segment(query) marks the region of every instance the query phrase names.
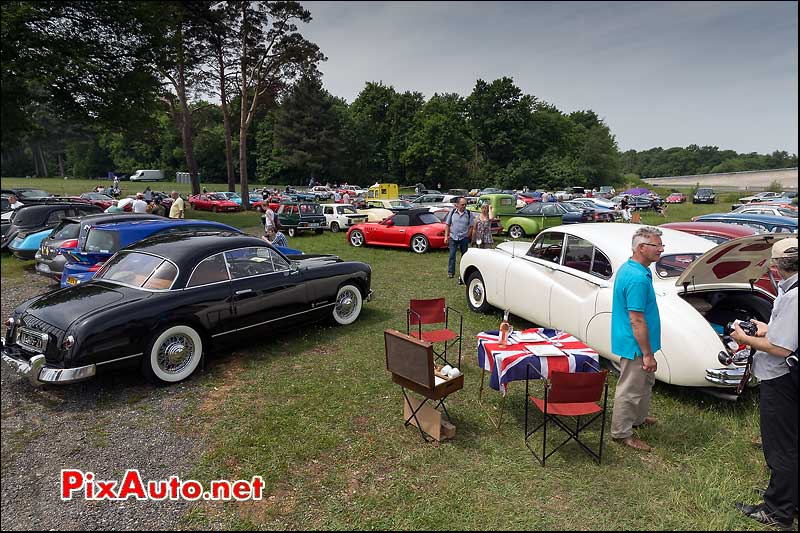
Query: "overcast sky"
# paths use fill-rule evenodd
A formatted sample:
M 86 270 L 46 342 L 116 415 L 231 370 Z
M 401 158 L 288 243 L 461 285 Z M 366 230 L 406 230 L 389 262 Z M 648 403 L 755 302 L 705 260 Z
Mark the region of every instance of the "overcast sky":
M 489 81 L 508 75 L 523 92 L 555 105 L 564 113 L 592 108 L 610 126 L 621 150 L 708 144 L 741 152 L 798 151 L 798 4 L 794 2 L 623 2 L 619 3 L 597 2 L 302 2 L 315 19 L 299 29 L 307 38 L 318 44 L 329 60 L 321 64 L 324 86 L 331 93 L 352 102 L 368 81 L 381 81 L 399 91 L 420 91 L 427 99 L 438 91 L 470 95 L 478 78 Z

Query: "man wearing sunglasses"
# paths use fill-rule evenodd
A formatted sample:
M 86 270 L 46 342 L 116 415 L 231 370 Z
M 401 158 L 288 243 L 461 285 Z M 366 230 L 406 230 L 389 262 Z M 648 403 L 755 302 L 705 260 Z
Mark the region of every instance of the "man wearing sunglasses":
M 753 375 L 760 381 L 760 424 L 764 455 L 771 474 L 769 483 L 763 495 L 763 503 L 752 505 L 737 502 L 734 506 L 747 516 L 763 524 L 788 529 L 793 526 L 793 517 L 798 505 L 797 435 L 798 431 L 798 373 L 796 355 L 798 344 L 798 238 L 786 238 L 776 242 L 772 248 L 772 259 L 782 279 L 768 324 L 753 320 L 757 327 L 756 336 L 748 336 L 737 323 L 731 336 L 736 341 L 756 349 L 753 359 Z
M 632 256 L 619 270 L 615 279 L 613 291 L 611 332 L 612 352 L 620 357 L 620 374 L 616 389 L 611 429 L 612 437 L 615 441 L 641 451 L 651 451 L 651 446 L 633 435 L 633 429 L 639 426 L 656 424 L 657 420 L 648 416 L 657 363 L 654 355 L 661 347 L 661 323 L 653 285 L 652 274 L 649 266 L 654 262 L 658 261 L 664 249 L 661 238 L 662 233 L 659 229 L 645 226 L 638 229 L 632 239 Z

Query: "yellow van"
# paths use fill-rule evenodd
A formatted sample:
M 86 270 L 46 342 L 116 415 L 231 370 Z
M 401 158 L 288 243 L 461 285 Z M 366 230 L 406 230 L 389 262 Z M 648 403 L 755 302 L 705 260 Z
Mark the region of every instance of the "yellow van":
M 397 184 L 389 183 L 375 184 L 369 188 L 366 196 L 366 200 L 375 199 L 383 199 L 390 200 L 399 198 L 399 188 Z

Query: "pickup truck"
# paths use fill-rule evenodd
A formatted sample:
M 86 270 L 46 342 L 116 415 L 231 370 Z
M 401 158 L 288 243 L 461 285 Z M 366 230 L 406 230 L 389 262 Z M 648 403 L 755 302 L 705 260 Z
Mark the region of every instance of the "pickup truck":
M 554 203 L 545 206 L 540 203 L 532 203 L 517 211 L 515 197 L 509 194 L 487 194 L 481 196 L 476 206 L 467 206 L 470 210 L 479 211 L 482 202 L 489 202 L 495 218 L 499 218 L 505 232 L 513 239 L 535 236 L 544 229 L 566 223 L 586 222 L 590 221 L 590 210 L 577 208 L 563 207 L 561 203 Z

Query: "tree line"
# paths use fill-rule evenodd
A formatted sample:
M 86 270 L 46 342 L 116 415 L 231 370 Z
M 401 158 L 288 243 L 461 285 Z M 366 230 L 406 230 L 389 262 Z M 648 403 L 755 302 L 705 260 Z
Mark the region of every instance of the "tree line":
M 588 110 L 565 113 L 533 95 L 524 94 L 508 76 L 490 81 L 478 79 L 469 95 L 435 94 L 427 99 L 419 92 L 395 89 L 380 82 L 368 82 L 351 104 L 326 92 L 318 65 L 326 59 L 320 47 L 304 38 L 297 26 L 311 22 L 311 13 L 298 2 L 203 1 L 197 0 L 150 2 L 64 0 L 59 2 L 2 2 L 2 175 L 18 175 L 91 177 L 150 168 L 191 173 L 193 191 L 199 191 L 199 180 L 224 182 L 231 191 L 238 183 L 245 198 L 250 182 L 304 184 L 311 180 L 367 185 L 376 181 L 456 188 L 488 187 L 561 189 L 572 185 L 595 186 L 620 182 L 627 171 L 644 176 L 675 175 L 674 169 L 710 169 L 762 163 L 758 168 L 796 165 L 796 156 L 775 152 L 772 156 L 742 155 L 712 147 L 620 152 L 613 134 L 596 112 Z
M 732 150 L 721 150 L 715 146 L 698 146 L 693 144 L 685 148 L 679 147 L 664 149 L 660 147 L 638 152 L 633 149 L 622 153 L 622 162 L 625 173 L 635 174 L 643 178 L 661 177 L 760 170 L 798 167 L 798 156 L 784 151 L 775 151 L 771 154 L 745 153 L 738 153 Z

